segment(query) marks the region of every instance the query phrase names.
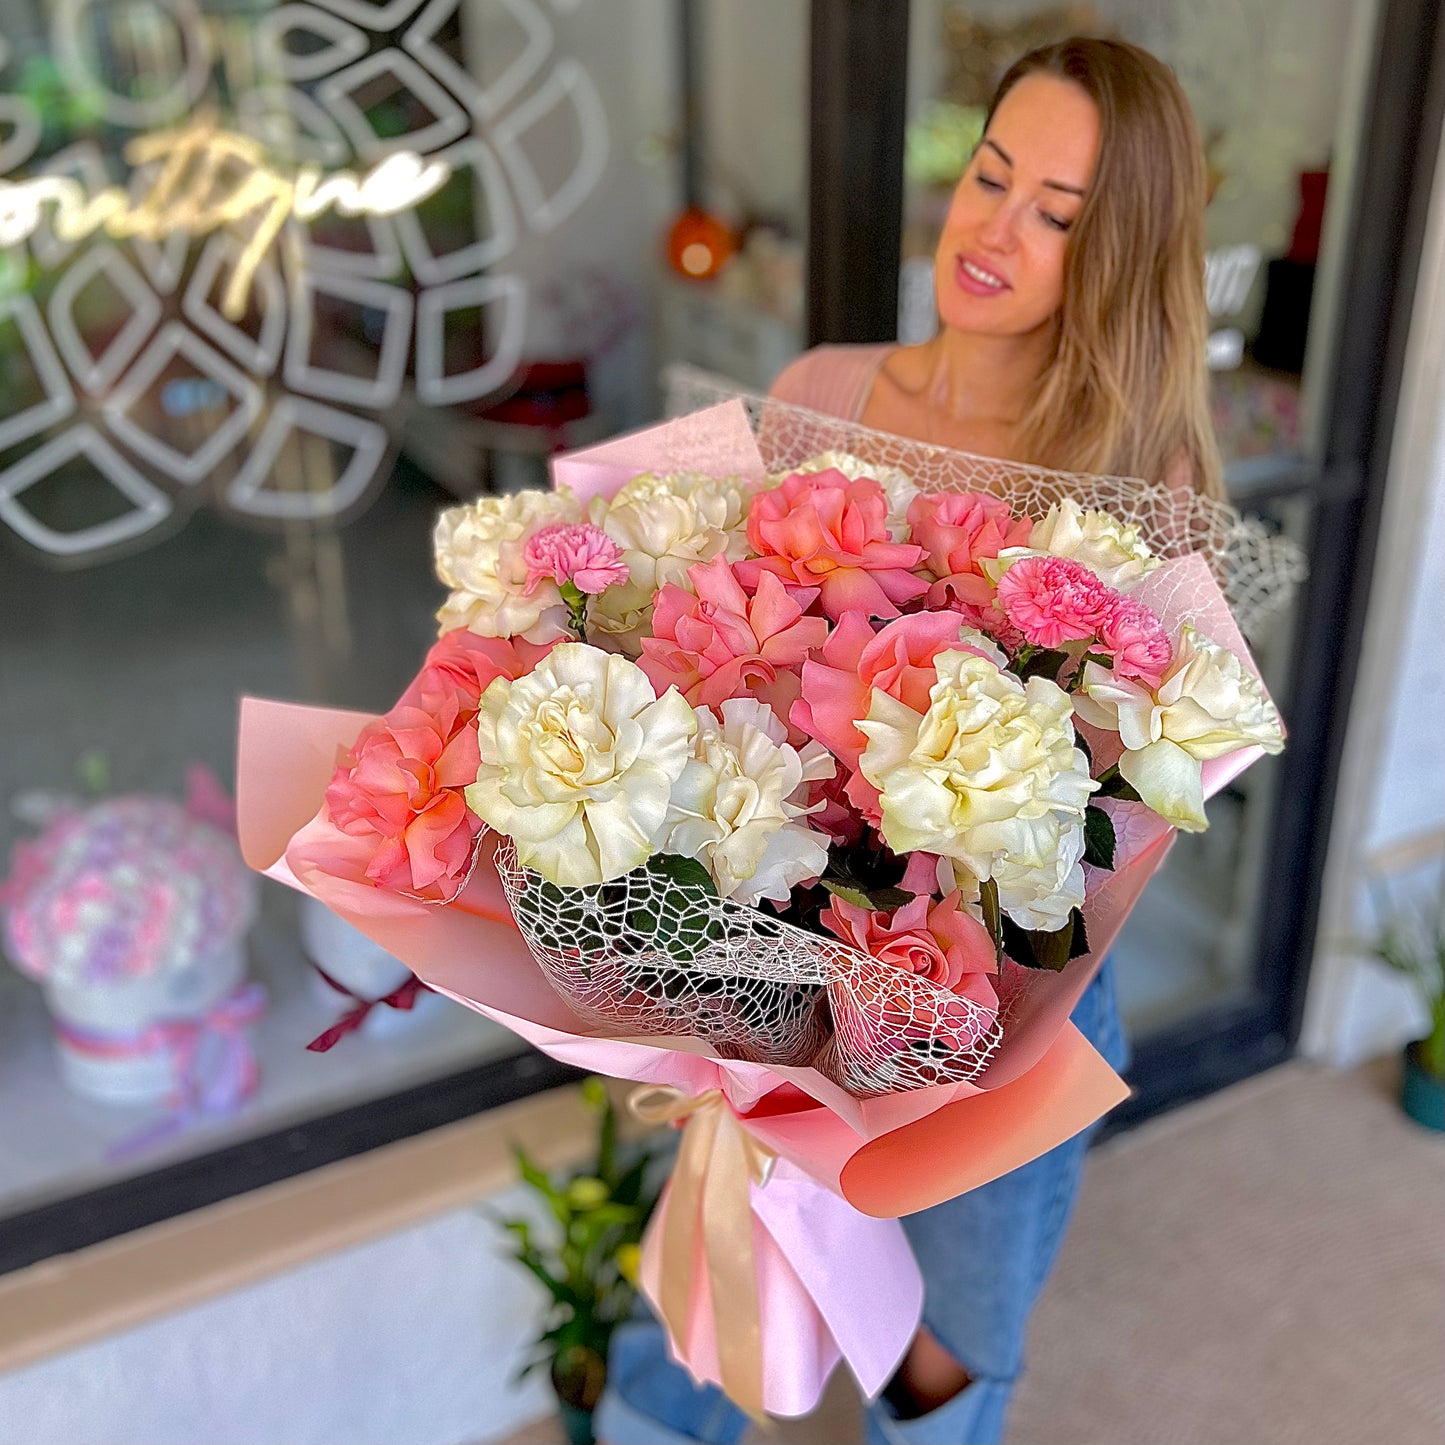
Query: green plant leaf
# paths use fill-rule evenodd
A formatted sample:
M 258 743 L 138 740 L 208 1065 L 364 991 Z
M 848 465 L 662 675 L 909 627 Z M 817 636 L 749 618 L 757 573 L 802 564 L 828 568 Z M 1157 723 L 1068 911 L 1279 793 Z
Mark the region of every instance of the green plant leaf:
M 1133 787 L 1117 770 L 1117 766 L 1107 770 L 1100 780 L 1101 785 L 1096 796 L 1112 798 L 1124 801 L 1139 802 L 1143 801 L 1138 793 Z
M 1034 676 L 1042 676 L 1052 681 L 1057 679 L 1060 670 L 1070 656 L 1066 651 L 1057 649 L 1041 649 L 1030 654 L 1016 669 L 1017 675 L 1025 681 Z
M 1090 773 L 1092 773 L 1093 765 L 1093 757 L 1091 747 L 1083 733 L 1076 727 L 1074 737 L 1074 746 L 1084 753 Z
M 1025 930 L 1005 915 L 1002 926 L 1005 950 L 1011 959 L 1022 966 L 1059 973 L 1072 959 L 1088 953 L 1089 947 L 1083 916 L 1075 907 L 1062 928 L 1054 931 Z
M 1089 806 L 1084 813 L 1085 841 L 1084 861 L 1095 867 L 1108 870 L 1113 870 L 1116 848 L 1116 838 L 1112 820 L 1107 812 L 1095 806 Z
M 821 886 L 831 894 L 854 906 L 872 911 L 891 912 L 905 905 L 913 899 L 914 895 L 900 888 L 891 887 L 866 888 L 852 879 L 842 880 L 825 876 L 819 880 Z
M 651 871 L 682 887 L 696 888 L 712 897 L 717 897 L 716 889 L 706 867 L 697 860 L 686 856 L 663 853 L 652 857 L 646 866 Z
M 665 906 L 654 911 L 637 907 L 627 914 L 627 925 L 635 935 L 654 944 L 679 963 L 692 963 L 710 945 L 721 941 L 722 929 L 712 912 L 718 896 L 708 871 L 694 859 L 659 853 L 643 866 L 661 884 L 667 900 Z M 693 981 L 684 976 L 677 981 L 679 988 L 686 988 Z
M 996 880 L 991 878 L 980 884 L 980 903 L 984 923 L 994 941 L 996 966 L 1001 965 L 1006 949 L 1006 941 L 1004 927 L 1005 920 L 1001 912 Z

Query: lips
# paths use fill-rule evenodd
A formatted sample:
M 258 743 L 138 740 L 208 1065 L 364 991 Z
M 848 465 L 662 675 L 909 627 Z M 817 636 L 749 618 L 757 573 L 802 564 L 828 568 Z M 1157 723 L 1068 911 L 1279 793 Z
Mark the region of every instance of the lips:
M 955 267 L 956 279 L 961 289 L 970 294 L 982 296 L 994 296 L 1002 294 L 1011 289 L 1008 283 L 994 268 L 977 256 L 966 254 L 959 254 Z

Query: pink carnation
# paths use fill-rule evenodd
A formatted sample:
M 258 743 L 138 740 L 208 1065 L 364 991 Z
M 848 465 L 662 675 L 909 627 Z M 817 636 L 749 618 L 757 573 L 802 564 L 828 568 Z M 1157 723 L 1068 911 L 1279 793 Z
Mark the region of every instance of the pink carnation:
M 618 544 L 601 529 L 591 524 L 555 524 L 540 529 L 527 543 L 522 557 L 528 571 L 523 595 L 531 596 L 543 581 L 551 580 L 560 585 L 570 582 L 582 593 L 594 596 L 610 586 L 628 581 L 629 569 Z
M 1120 596 L 1102 621 L 1099 632 L 1100 648 L 1113 656 L 1113 670 L 1116 675 L 1140 680 L 1152 688 L 1157 687 L 1173 659 L 1173 650 L 1161 619 L 1150 607 L 1132 597 Z
M 959 640 L 965 620 L 955 611 L 913 613 L 885 624 L 876 632 L 860 614 L 846 614 L 827 640 L 818 658 L 807 661 L 802 668 L 802 696 L 790 714 L 792 723 L 805 734 L 820 740 L 852 773 L 844 788 L 846 798 L 876 825 L 879 820 L 878 791 L 856 770 L 867 739 L 855 724 L 868 715 L 874 689 L 879 689 L 921 714 L 928 710 L 930 691 L 937 681 L 933 661 L 940 652 L 951 650 L 975 651 Z
M 824 611 L 835 620 L 852 611 L 871 617 L 893 618 L 900 615 L 900 605 L 917 600 L 927 591 L 928 583 L 913 573 L 924 555 L 920 546 L 892 541 L 887 525 L 889 504 L 881 486 L 870 478 L 851 481 L 836 470 L 789 476 L 779 487 L 755 495 L 748 510 L 747 539 L 757 557 L 736 564 L 738 578 L 746 588 L 755 588 L 762 573 L 772 572 L 790 592 L 816 588 Z
M 364 875 L 379 887 L 429 901 L 448 902 L 458 894 L 470 873 L 482 822 L 466 806 L 462 790 L 475 780 L 479 762 L 475 719 L 481 694 L 499 675 L 513 679 L 531 671 L 551 648 L 517 639 L 485 638 L 461 629 L 446 633 L 429 651 L 421 670 L 388 716 L 367 726 L 335 772 L 325 795 L 330 821 L 342 832 L 365 843 Z
M 868 910 L 833 897 L 819 920 L 828 931 L 879 961 L 926 980 L 961 998 L 967 998 L 996 1013 L 999 1001 L 988 975 L 996 970 L 995 946 L 984 925 L 963 909 L 957 889 L 940 903 L 920 895 L 891 914 Z
M 690 704 L 718 709 L 727 698 L 754 695 L 771 706 L 784 721 L 801 688 L 799 671 L 813 651 L 822 646 L 829 630 L 825 619 L 803 615 L 817 594 L 816 589 L 796 589 L 791 596 L 777 576 L 763 572 L 751 597 L 735 576 L 735 567 L 722 556 L 688 570 L 695 593 L 670 583 L 656 593 L 651 636 L 643 639 L 639 664 L 660 695 L 670 686 L 676 686 Z
M 1014 561 L 998 582 L 997 601 L 1009 622 L 1019 629 L 1028 644 L 1053 649 L 1068 641 L 1094 638 L 1121 595 L 1103 583 L 1091 569 L 1071 559 L 1052 556 L 1030 556 Z
M 374 846 L 364 872 L 379 887 L 436 902 L 451 901 L 468 877 L 482 823 L 466 806 L 461 790 L 476 779 L 478 752 L 475 730 L 466 726 L 450 735 L 457 716 L 449 709 L 438 719 L 419 708 L 400 707 L 367 727 L 335 773 L 325 795 L 331 821 L 345 834 L 370 840 Z

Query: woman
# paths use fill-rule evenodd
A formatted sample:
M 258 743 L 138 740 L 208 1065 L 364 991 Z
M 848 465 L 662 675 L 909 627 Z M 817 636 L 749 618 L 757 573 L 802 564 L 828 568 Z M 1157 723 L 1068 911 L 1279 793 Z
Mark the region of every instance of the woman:
M 1171 71 L 1147 53 L 1117 41 L 1075 39 L 1025 55 L 1004 77 L 990 110 L 983 138 L 956 190 L 934 261 L 940 332 L 921 346 L 821 347 L 797 359 L 774 384 L 775 397 L 927 443 L 1070 470 L 1134 476 L 1222 496 L 1219 460 L 1208 421 L 1203 282 L 1203 152 L 1187 101 Z M 869 1409 L 869 1440 L 983 1445 L 1001 1439 L 1007 1402 L 1022 1365 L 1026 1319 L 1051 1267 L 1076 1193 L 1087 1140 L 1081 1136 L 992 1184 L 903 1221 L 928 1283 L 922 1328 L 885 1396 Z M 747 1419 L 716 1391 L 697 1388 L 666 1356 L 660 1329 L 648 1321 L 618 1331 L 598 1429 L 614 1445 L 698 1439 L 728 1445 L 743 1435 Z M 1107 963 L 1079 1003 L 1073 1020 L 1116 1068 L 1125 1054 Z

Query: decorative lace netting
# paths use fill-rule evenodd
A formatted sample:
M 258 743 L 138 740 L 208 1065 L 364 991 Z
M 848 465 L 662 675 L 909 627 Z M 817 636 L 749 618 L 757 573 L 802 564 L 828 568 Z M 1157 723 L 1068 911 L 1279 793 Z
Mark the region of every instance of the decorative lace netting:
M 884 964 L 834 939 L 806 931 L 770 913 L 679 884 L 657 868 L 641 868 L 609 885 L 561 890 L 520 865 L 510 841 L 502 839 L 494 861 L 517 923 L 549 980 L 579 1014 L 612 1034 L 699 1038 L 720 1056 L 782 1066 L 814 1066 L 859 1098 L 975 1078 L 1003 1038 L 995 1012 L 927 980 Z
M 1040 518 L 1052 502 L 1067 496 L 1086 508 L 1103 510 L 1138 529 L 1140 539 L 1159 556 L 1170 558 L 1199 552 L 1207 561 L 1244 636 L 1259 637 L 1261 624 L 1285 603 L 1308 572 L 1304 553 L 1292 540 L 1273 534 L 1258 518 L 1246 517 L 1227 503 L 1130 478 L 1058 471 L 984 457 L 922 443 L 751 392 L 728 379 L 678 363 L 665 369 L 666 411 L 674 417 L 734 399 L 744 402 L 768 473 L 786 471 L 825 451 L 846 451 L 877 465 L 901 468 L 923 491 L 982 491 L 1006 500 L 1015 511 Z

